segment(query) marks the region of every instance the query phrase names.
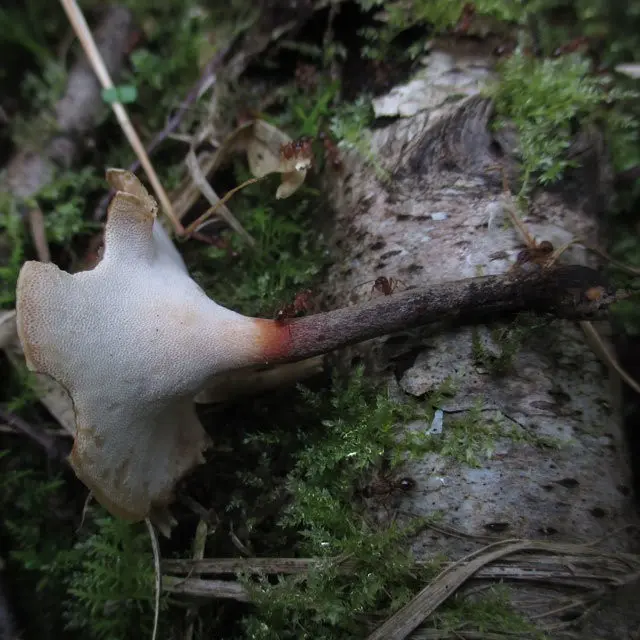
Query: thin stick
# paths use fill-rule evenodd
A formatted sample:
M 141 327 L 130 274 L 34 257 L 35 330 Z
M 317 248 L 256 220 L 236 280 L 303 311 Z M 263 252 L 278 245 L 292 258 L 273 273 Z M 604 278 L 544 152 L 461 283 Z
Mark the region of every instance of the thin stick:
M 243 585 L 236 581 L 226 580 L 207 580 L 195 578 L 191 578 L 187 580 L 173 576 L 164 576 L 162 586 L 165 591 L 176 594 L 184 594 L 193 595 L 199 597 L 229 599 L 245 602 L 249 602 L 250 598 L 247 590 Z
M 176 232 L 180 235 L 184 232 L 184 228 L 175 214 L 171 203 L 158 177 L 146 151 L 123 105 L 117 101 L 110 104 L 123 131 L 139 160 L 166 215 L 170 218 Z M 62 5 L 96 75 L 104 89 L 112 89 L 114 85 L 82 12 L 75 0 L 60 0 Z
M 64 460 L 67 454 L 64 447 L 55 437 L 32 426 L 27 422 L 18 416 L 0 407 L 0 420 L 9 426 L 27 436 L 42 447 L 46 452 L 49 457 L 53 459 Z
M 235 39 L 213 55 L 202 71 L 198 79 L 177 109 L 168 120 L 164 128 L 156 134 L 146 148 L 148 154 L 152 154 L 161 143 L 175 131 L 192 104 L 196 102 L 200 97 L 202 89 L 206 85 L 210 88 L 215 80 L 217 71 L 237 39 L 237 36 Z M 130 172 L 134 172 L 140 167 L 140 160 L 136 160 L 129 168 Z
M 56 438 L 67 438 L 74 437 L 69 433 L 61 429 L 49 428 L 41 429 L 40 432 L 48 436 Z M 13 435 L 18 435 L 21 433 L 19 429 L 7 423 L 8 424 L 0 424 L 0 433 L 3 433 Z
M 455 593 L 457 589 L 480 569 L 500 558 L 531 547 L 531 543 L 520 540 L 505 540 L 488 546 L 461 559 L 446 569 L 416 596 L 413 600 L 398 611 L 366 638 L 369 640 L 402 640 L 408 636 L 434 611 L 445 601 Z
M 502 172 L 503 190 L 505 199 L 509 201 L 505 203 L 507 211 L 512 222 L 519 231 L 528 247 L 536 247 L 534 238 L 530 235 L 526 226 L 518 216 L 513 201 L 513 196 L 509 186 L 506 171 L 502 167 Z
M 229 193 L 221 200 L 217 195 L 209 183 L 201 168 L 193 148 L 191 148 L 188 153 L 186 159 L 186 163 L 193 181 L 201 193 L 209 202 L 214 207 L 218 206 L 233 195 L 237 190 L 243 186 L 237 187 Z M 253 247 L 256 245 L 254 238 L 249 234 L 231 212 L 228 208 L 224 207 L 221 210 L 221 215 L 227 223 L 230 226 L 243 237 L 248 244 Z M 188 228 L 192 230 L 196 223 L 192 223 Z M 184 229 L 182 235 L 187 235 Z
M 28 217 L 31 235 L 34 243 L 39 262 L 51 262 L 51 256 L 46 236 L 44 216 L 40 208 L 37 207 L 29 210 Z
M 606 345 L 591 322 L 587 320 L 581 320 L 580 325 L 592 349 L 605 365 L 610 366 L 635 392 L 640 393 L 640 386 L 631 375 L 626 372 L 619 363 L 616 357 Z M 570 247 L 575 244 L 581 244 L 587 249 L 610 261 L 616 267 L 632 275 L 640 275 L 640 270 L 636 270 L 613 259 L 605 252 L 597 247 L 588 245 L 579 238 L 574 238 L 554 251 L 545 265 L 546 269 L 552 268 L 562 254 Z M 509 205 L 507 208 L 511 219 L 519 230 L 529 248 L 535 248 L 536 244 L 534 239 Z M 505 174 L 503 171 L 503 189 L 510 194 Z
M 598 255 L 616 268 L 632 276 L 640 276 L 640 269 L 631 266 L 621 262 L 613 258 L 605 251 L 594 245 L 590 245 L 580 238 L 574 238 L 554 251 L 548 262 L 548 266 L 552 266 L 569 247 L 575 244 L 580 244 L 586 249 Z
M 251 178 L 227 192 L 223 198 L 219 200 L 206 211 L 197 219 L 188 225 L 185 231 L 185 235 L 190 235 L 196 229 L 216 211 L 216 209 L 225 203 L 237 192 L 245 187 L 257 182 L 262 178 Z
M 226 56 L 232 48 L 233 41 L 214 54 L 203 70 L 199 78 L 186 97 L 172 116 L 168 119 L 164 128 L 153 137 L 146 147 L 147 154 L 151 156 L 160 144 L 167 138 L 171 139 L 178 135 L 173 133 L 193 103 L 200 97 L 203 87 L 210 87 L 215 81 L 217 71 Z M 108 193 L 102 198 L 94 213 L 94 219 L 99 220 L 103 219 L 106 215 L 108 204 L 116 190 L 110 189 Z M 140 167 L 140 160 L 137 158 L 127 169 L 134 174 Z M 192 136 L 189 136 L 189 143 Z
M 580 326 L 594 352 L 604 364 L 614 369 L 621 379 L 629 385 L 636 393 L 640 394 L 640 384 L 620 365 L 616 356 L 609 348 L 604 341 L 591 322 L 587 321 L 581 321 Z M 553 265 L 566 250 L 574 244 L 582 244 L 586 249 L 590 250 L 604 258 L 611 261 L 616 267 L 633 275 L 640 275 L 640 271 L 634 274 L 634 269 L 611 259 L 604 251 L 586 244 L 581 240 L 577 238 L 564 244 L 555 251 L 550 258 L 546 266 L 547 268 Z
M 160 597 L 162 586 L 162 579 L 160 553 L 158 540 L 153 525 L 150 520 L 146 517 L 145 522 L 151 539 L 155 573 L 155 591 L 154 614 L 154 623 L 152 635 L 152 640 L 156 640 L 158 630 L 160 603 Z
M 206 519 L 201 519 L 197 526 L 193 546 L 193 560 L 196 562 L 203 560 L 208 532 L 208 525 Z M 194 628 L 194 624 L 197 613 L 197 606 L 190 606 L 186 614 L 187 624 L 184 636 L 184 640 L 193 640 Z M 200 575 L 196 572 L 196 576 Z
M 591 322 L 581 320 L 580 325 L 587 338 L 593 350 L 605 364 L 611 366 L 616 372 L 636 393 L 640 394 L 640 384 L 624 370 L 603 340 Z

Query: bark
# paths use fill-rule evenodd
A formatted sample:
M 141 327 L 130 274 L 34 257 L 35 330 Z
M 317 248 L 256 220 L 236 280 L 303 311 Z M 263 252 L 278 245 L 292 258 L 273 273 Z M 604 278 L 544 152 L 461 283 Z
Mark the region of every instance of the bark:
M 555 320 L 543 331 L 531 332 L 515 355 L 507 375 L 495 376 L 474 358 L 474 347 L 499 352 L 490 327 L 453 329 L 438 336 L 423 330 L 407 331 L 351 348 L 342 358 L 365 359 L 371 371 L 385 376 L 398 401 L 411 396 L 425 399 L 451 376 L 457 387 L 455 395 L 439 403 L 443 418 L 442 436 L 473 407 L 517 436 L 498 438 L 492 443 L 493 453 L 476 467 L 436 454 L 408 463 L 401 473 L 415 478 L 417 488 L 396 498 L 397 516 L 441 516 L 442 532 L 428 530 L 416 539 L 412 549 L 420 561 L 442 552 L 454 561 L 479 547 L 473 537 L 499 531 L 506 537 L 572 543 L 600 541 L 601 550 L 613 552 L 637 552 L 634 525 L 638 524 L 616 395 L 604 367 L 586 344 L 581 330 L 570 320 Z M 343 155 L 343 170 L 325 175 L 330 203 L 335 211 L 329 234 L 337 256 L 324 288 L 328 304 L 339 307 L 378 294 L 362 283 L 383 276 L 399 279 L 407 286 L 506 273 L 522 248 L 521 238 L 506 221 L 501 165 L 515 191 L 518 185 L 513 132 L 491 132 L 492 101 L 478 96 L 476 78 L 487 73 L 489 58 L 450 51 L 433 53 L 440 62 L 429 67 L 421 90 L 431 94 L 412 101 L 422 110 L 372 131 L 372 146 L 380 166 L 377 171 L 353 151 Z M 597 215 L 609 195 L 609 174 L 600 138 L 593 131 L 579 134 L 571 151 L 583 163 L 556 189 L 536 192 L 526 222 L 538 241 L 550 240 L 557 248 L 575 235 L 592 239 L 598 235 Z M 640 621 L 627 587 L 603 600 L 600 609 L 589 618 L 590 637 L 621 638 L 640 625 Z M 531 615 L 555 608 L 559 596 L 558 585 L 528 585 L 525 581 L 511 586 L 512 601 Z M 575 246 L 562 257 L 568 263 L 597 266 L 584 249 Z M 424 431 L 435 425 L 415 422 L 403 428 Z M 540 446 L 541 438 L 552 438 L 559 447 Z M 381 182 L 381 168 L 391 177 Z M 461 88 L 465 87 L 466 97 L 457 100 Z M 559 622 L 560 614 L 544 621 Z M 564 637 L 559 630 L 549 637 Z

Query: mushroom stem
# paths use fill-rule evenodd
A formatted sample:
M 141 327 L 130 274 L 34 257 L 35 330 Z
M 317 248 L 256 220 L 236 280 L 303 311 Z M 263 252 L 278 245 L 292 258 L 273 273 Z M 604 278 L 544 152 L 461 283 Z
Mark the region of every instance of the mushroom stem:
M 587 267 L 574 265 L 557 267 L 532 274 L 479 277 L 418 288 L 375 299 L 367 303 L 264 326 L 264 362 L 279 363 L 297 361 L 390 333 L 436 322 L 449 321 L 458 324 L 479 324 L 512 313 L 526 311 L 551 314 L 556 317 L 578 320 L 595 319 L 606 315 L 608 307 L 616 298 L 614 293 L 605 291 L 600 273 Z

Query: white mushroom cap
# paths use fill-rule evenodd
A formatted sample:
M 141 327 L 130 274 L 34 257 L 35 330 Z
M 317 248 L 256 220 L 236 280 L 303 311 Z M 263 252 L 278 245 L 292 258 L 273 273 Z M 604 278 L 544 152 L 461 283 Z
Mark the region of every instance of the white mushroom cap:
M 135 521 L 164 512 L 173 498 L 174 484 L 201 461 L 209 441 L 193 409 L 193 397 L 213 376 L 262 361 L 264 330 L 271 322 L 248 318 L 214 303 L 190 277 L 178 252 L 156 220 L 156 204 L 132 173 L 109 169 L 106 179 L 118 190 L 109 207 L 103 260 L 92 270 L 70 275 L 50 263 L 26 262 L 22 268 L 17 285 L 17 321 L 19 335 L 29 368 L 52 377 L 66 388 L 74 403 L 77 433 L 70 461 L 79 478 L 90 488 L 98 500 L 114 514 Z

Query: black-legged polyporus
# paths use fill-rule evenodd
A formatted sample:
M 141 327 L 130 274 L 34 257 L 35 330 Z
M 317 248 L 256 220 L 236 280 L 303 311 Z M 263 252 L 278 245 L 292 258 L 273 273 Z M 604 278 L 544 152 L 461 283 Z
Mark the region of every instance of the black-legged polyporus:
M 120 170 L 108 170 L 106 179 L 117 191 L 109 206 L 103 258 L 93 270 L 70 275 L 52 264 L 29 261 L 22 266 L 17 287 L 17 328 L 29 369 L 51 376 L 66 389 L 74 404 L 76 434 L 70 462 L 77 475 L 111 513 L 132 521 L 150 518 L 167 530 L 169 505 L 177 482 L 202 461 L 209 440 L 194 410 L 194 395 L 231 372 L 263 365 L 299 361 L 381 335 L 435 321 L 486 322 L 490 315 L 531 309 L 576 319 L 603 316 L 614 298 L 608 294 L 592 301 L 585 292 L 601 283 L 599 274 L 584 267 L 560 267 L 521 277 L 493 276 L 432 285 L 387 295 L 361 305 L 283 321 L 249 318 L 218 305 L 192 280 L 178 251 L 156 220 L 157 205 L 134 175 Z
M 112 513 L 133 521 L 160 514 L 172 499 L 174 484 L 201 461 L 209 440 L 194 411 L 193 396 L 219 373 L 266 361 L 264 345 L 274 322 L 244 317 L 217 304 L 190 278 L 179 254 L 156 220 L 156 204 L 132 173 L 110 169 L 106 179 L 117 191 L 109 207 L 103 258 L 93 270 L 70 275 L 51 263 L 25 262 L 17 285 L 17 326 L 29 368 L 50 375 L 67 390 L 73 401 L 76 419 L 75 443 L 69 460 L 77 475 Z

